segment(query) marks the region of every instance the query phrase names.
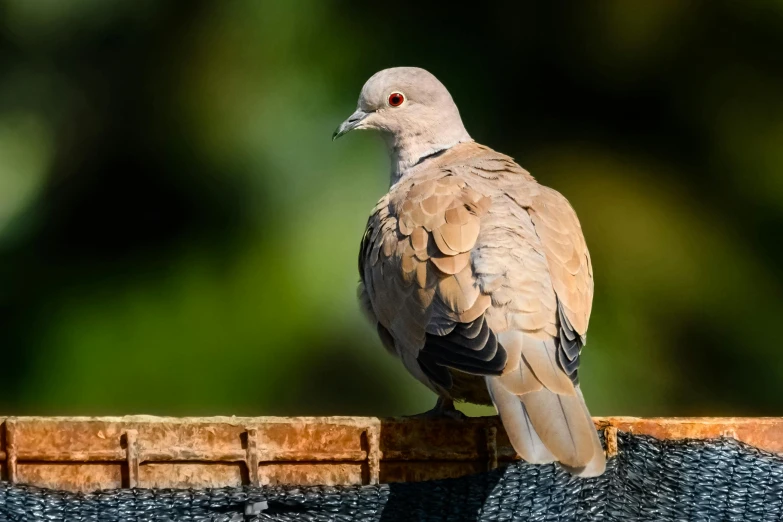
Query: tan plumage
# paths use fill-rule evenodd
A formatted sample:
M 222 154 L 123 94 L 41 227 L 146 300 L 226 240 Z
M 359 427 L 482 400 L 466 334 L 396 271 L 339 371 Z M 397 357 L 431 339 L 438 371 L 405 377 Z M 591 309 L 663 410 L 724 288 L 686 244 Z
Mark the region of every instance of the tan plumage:
M 572 473 L 590 477 L 604 472 L 604 455 L 578 385 L 577 369 L 590 315 L 593 292 L 593 278 L 589 254 L 575 213 L 562 194 L 538 184 L 531 175 L 507 156 L 471 141 L 457 117 L 461 131 L 450 132 L 455 123 L 450 102 L 437 90 L 438 102 L 449 116 L 449 122 L 434 121 L 432 135 L 453 135 L 461 138 L 407 165 L 405 152 L 420 146 L 407 135 L 404 120 L 391 130 L 383 119 L 402 112 L 376 116 L 375 128 L 391 133 L 397 144 L 392 188 L 377 204 L 369 220 L 360 251 L 361 301 L 369 317 L 376 322 L 384 343 L 416 378 L 444 398 L 496 405 L 514 447 L 524 459 L 536 463 L 558 461 Z M 405 91 L 409 98 L 416 93 L 412 82 Z M 419 81 L 438 81 L 424 75 Z M 377 89 L 383 94 L 394 85 Z M 391 69 L 405 75 L 411 72 Z

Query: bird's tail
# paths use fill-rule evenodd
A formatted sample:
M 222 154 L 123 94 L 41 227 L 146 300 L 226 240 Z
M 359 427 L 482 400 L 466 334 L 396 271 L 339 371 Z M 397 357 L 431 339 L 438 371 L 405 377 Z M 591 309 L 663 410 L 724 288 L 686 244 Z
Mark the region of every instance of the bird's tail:
M 605 470 L 605 456 L 595 428 L 579 387 L 574 387 L 574 394 L 558 394 L 544 387 L 535 391 L 517 395 L 508 390 L 503 384 L 500 377 L 487 377 L 487 386 L 514 449 L 525 460 L 531 463 L 540 464 L 558 461 L 571 474 L 582 477 L 600 476 Z

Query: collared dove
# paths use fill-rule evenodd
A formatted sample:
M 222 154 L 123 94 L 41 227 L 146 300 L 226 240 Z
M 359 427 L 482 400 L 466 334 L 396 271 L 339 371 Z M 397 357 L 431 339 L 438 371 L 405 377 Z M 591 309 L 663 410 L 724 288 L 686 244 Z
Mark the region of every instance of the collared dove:
M 362 308 L 373 322 L 385 347 L 400 359 L 410 373 L 440 396 L 434 412 L 454 415 L 454 400 L 495 406 L 516 452 L 526 461 L 539 464 L 557 462 L 577 476 L 598 476 L 605 470 L 605 456 L 578 384 L 577 370 L 591 310 L 593 283 L 591 262 L 577 216 L 567 200 L 555 190 L 541 185 L 511 158 L 473 141 L 463 126 L 458 109 L 446 88 L 431 73 L 419 68 L 402 67 L 383 70 L 370 77 L 362 89 L 356 111 L 335 131 L 334 139 L 354 129 L 377 129 L 387 143 L 392 163 L 391 187 L 372 210 L 359 253 L 359 295 Z

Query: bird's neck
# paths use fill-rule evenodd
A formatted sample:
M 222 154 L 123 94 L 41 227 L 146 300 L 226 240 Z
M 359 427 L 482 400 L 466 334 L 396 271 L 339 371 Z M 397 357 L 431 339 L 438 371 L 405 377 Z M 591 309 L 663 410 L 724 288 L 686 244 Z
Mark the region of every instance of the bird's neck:
M 391 160 L 391 185 L 395 184 L 415 167 L 424 162 L 431 156 L 446 150 L 460 143 L 472 141 L 472 139 L 462 125 L 452 127 L 451 131 L 433 133 L 424 128 L 403 134 L 386 136 L 386 141 Z

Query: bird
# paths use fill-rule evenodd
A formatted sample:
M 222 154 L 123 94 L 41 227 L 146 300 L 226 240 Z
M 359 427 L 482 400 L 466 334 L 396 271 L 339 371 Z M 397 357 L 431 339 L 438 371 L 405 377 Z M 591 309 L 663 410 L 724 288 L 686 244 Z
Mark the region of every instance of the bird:
M 360 246 L 358 294 L 361 308 L 376 329 L 383 346 L 401 361 L 410 374 L 439 396 L 428 416 L 460 417 L 454 401 L 495 406 L 515 452 L 532 465 L 557 462 L 570 474 L 581 477 L 599 476 L 605 471 L 606 458 L 579 385 L 578 368 L 590 316 L 594 286 L 591 260 L 577 215 L 563 194 L 541 184 L 511 158 L 471 139 L 450 92 L 432 73 L 418 67 L 396 67 L 378 71 L 362 86 L 356 110 L 334 131 L 333 140 L 353 130 L 374 130 L 382 136 L 391 158 L 390 188 L 371 211 Z

